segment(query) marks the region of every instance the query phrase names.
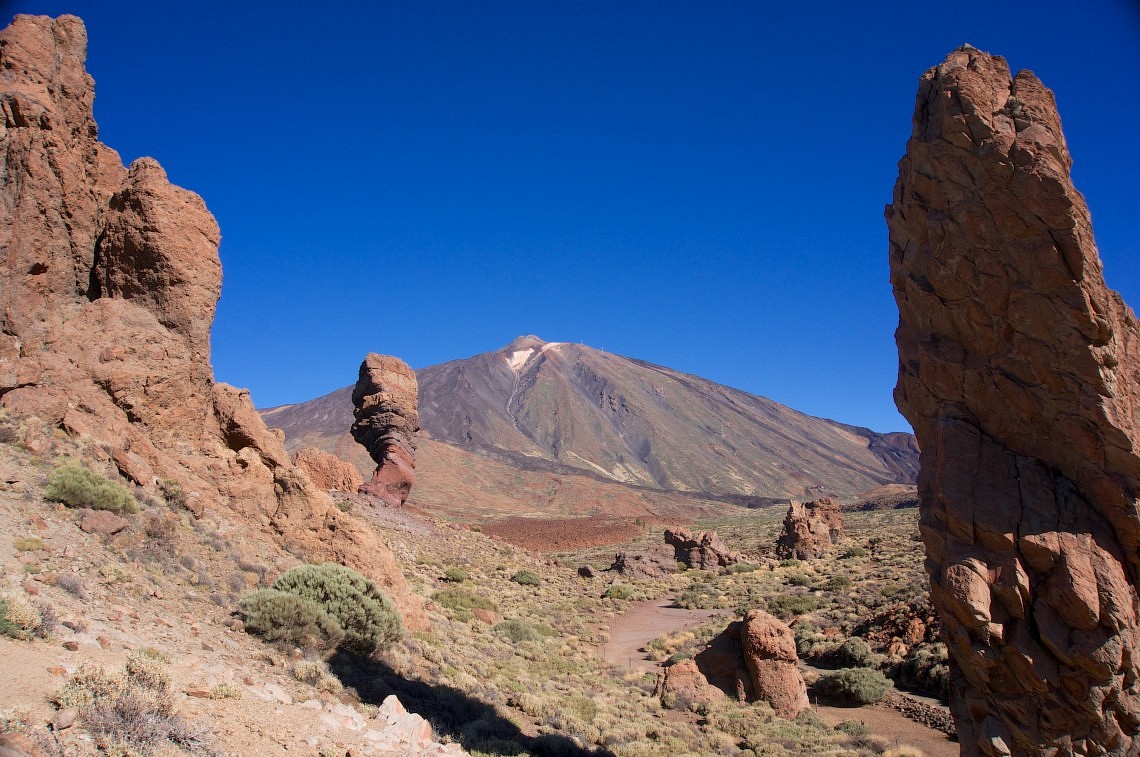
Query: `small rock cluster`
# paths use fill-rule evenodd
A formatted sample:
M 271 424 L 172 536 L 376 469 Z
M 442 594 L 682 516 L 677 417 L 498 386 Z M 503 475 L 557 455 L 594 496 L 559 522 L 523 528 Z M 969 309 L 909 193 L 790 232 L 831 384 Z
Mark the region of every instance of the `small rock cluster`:
M 729 550 L 720 540 L 715 530 L 694 533 L 686 529 L 669 529 L 664 532 L 664 542 L 674 548 L 676 561 L 684 564 L 688 567 L 705 570 L 714 570 L 739 562 L 743 559 L 740 553 Z

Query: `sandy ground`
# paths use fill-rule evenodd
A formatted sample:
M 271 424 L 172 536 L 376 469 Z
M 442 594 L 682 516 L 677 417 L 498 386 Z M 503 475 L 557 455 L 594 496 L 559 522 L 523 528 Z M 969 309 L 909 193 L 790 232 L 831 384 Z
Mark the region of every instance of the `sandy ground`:
M 627 665 L 632 669 L 655 671 L 661 664 L 649 660 L 642 649 L 652 638 L 665 633 L 672 633 L 696 627 L 718 614 L 727 615 L 723 610 L 689 610 L 671 607 L 670 600 L 655 600 L 632 604 L 626 612 L 613 618 L 610 629 L 610 639 L 603 651 L 606 660 Z M 921 750 L 926 757 L 951 757 L 959 754 L 959 745 L 947 738 L 945 734 L 912 721 L 897 711 L 883 705 L 847 708 L 812 705 L 815 711 L 827 725 L 832 726 L 844 720 L 861 720 L 874 734 L 889 741 L 895 747 L 910 746 Z
M 691 629 L 701 625 L 717 614 L 727 616 L 724 610 L 706 610 L 673 608 L 671 600 L 653 600 L 631 604 L 626 612 L 614 618 L 611 624 L 609 641 L 603 649 L 604 660 L 625 665 L 632 669 L 655 672 L 661 664 L 650 660 L 642 649 L 648 641 L 661 634 Z

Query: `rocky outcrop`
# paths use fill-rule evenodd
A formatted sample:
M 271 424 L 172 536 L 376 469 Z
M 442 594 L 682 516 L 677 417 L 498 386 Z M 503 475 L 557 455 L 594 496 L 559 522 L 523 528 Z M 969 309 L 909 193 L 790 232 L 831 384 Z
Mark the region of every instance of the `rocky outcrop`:
M 292 458 L 293 464 L 305 471 L 316 486 L 327 491 L 335 491 L 352 494 L 357 492 L 364 482 L 360 472 L 350 463 L 330 454 L 314 448 L 308 447 L 299 450 Z
M 617 573 L 628 578 L 640 578 L 657 579 L 678 571 L 676 562 L 665 546 L 662 545 L 642 552 L 628 552 L 616 553 L 609 570 Z
M 425 624 L 421 607 L 406 588 L 401 572 L 373 530 L 339 510 L 287 457 L 280 436 L 266 429 L 246 391 L 213 382 L 208 337 L 221 287 L 218 226 L 199 196 L 171 184 L 157 161 L 143 157 L 125 169 L 114 151 L 100 143 L 92 113 L 93 81 L 84 69 L 87 33 L 79 18 L 19 16 L 0 35 L 0 268 L 0 406 L 16 417 L 33 417 L 91 442 L 84 446 L 96 460 L 156 495 L 161 481 L 176 480 L 196 516 L 208 508 L 245 518 L 274 540 L 313 561 L 337 561 L 356 568 L 389 589 L 412 627 Z
M 691 702 L 712 702 L 726 694 L 742 701 L 766 701 L 779 717 L 791 719 L 810 706 L 805 683 L 797 667 L 798 658 L 793 633 L 784 623 L 763 611 L 750 610 L 741 621 L 733 621 L 690 661 L 685 661 L 664 669 L 658 680 L 656 692 L 666 706 L 685 708 Z
M 418 392 L 415 372 L 398 358 L 369 353 L 360 368 L 358 381 L 352 393 L 355 420 L 351 429 L 354 439 L 367 449 L 377 466 L 371 479 L 359 491 L 379 498 L 389 506 L 402 506 L 414 483 L 415 434 L 420 428 L 417 408 Z
M 742 561 L 740 553 L 729 550 L 720 540 L 715 531 L 709 531 L 694 533 L 686 529 L 667 529 L 664 533 L 664 542 L 675 549 L 675 560 L 691 568 L 706 570 L 714 570 Z
M 810 706 L 804 681 L 797 667 L 798 657 L 793 633 L 787 625 L 768 613 L 758 610 L 750 610 L 744 617 L 741 627 L 741 641 L 744 664 L 750 675 L 752 695 L 757 699 L 768 702 L 780 717 L 793 718 Z
M 776 554 L 780 559 L 792 559 L 807 560 L 816 559 L 824 555 L 829 547 L 837 543 L 843 537 L 843 515 L 836 503 L 828 497 L 805 503 L 792 501 L 784 522 L 784 529 L 777 541 Z
M 900 312 L 898 406 L 913 425 L 921 448 L 920 519 L 934 603 L 952 659 L 951 706 L 964 754 L 1131 754 L 1140 750 L 1140 653 L 1137 582 L 1140 565 L 1140 464 L 1137 413 L 1140 390 L 1140 332 L 1133 312 L 1105 284 L 1086 205 L 1070 180 L 1070 160 L 1052 93 L 1029 71 L 1011 77 L 1007 62 L 967 46 L 955 51 L 921 78 L 911 135 L 887 215 L 890 234 L 891 279 Z

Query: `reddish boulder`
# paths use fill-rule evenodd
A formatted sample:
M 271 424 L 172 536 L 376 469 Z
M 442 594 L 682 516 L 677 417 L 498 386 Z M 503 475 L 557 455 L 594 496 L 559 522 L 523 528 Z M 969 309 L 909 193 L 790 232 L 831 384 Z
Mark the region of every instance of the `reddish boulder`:
M 798 659 L 794 635 L 788 626 L 769 614 L 759 610 L 751 610 L 746 615 L 741 626 L 741 640 L 744 663 L 751 676 L 751 690 L 755 698 L 769 703 L 779 717 L 791 719 L 810 707 L 805 683 L 797 667 Z
M 126 529 L 131 523 L 126 519 L 104 510 L 98 510 L 84 509 L 80 524 L 80 529 L 87 533 L 105 536 L 112 535 Z
M 810 706 L 804 681 L 797 667 L 798 660 L 793 634 L 787 626 L 769 614 L 756 610 L 747 612 L 744 620 L 731 623 L 688 663 L 684 662 L 665 669 L 658 679 L 657 692 L 664 703 L 671 704 L 666 696 L 671 695 L 673 703 L 708 702 L 720 698 L 708 690 L 713 689 L 743 701 L 764 701 L 770 704 L 778 716 L 791 719 Z
M 733 564 L 742 560 L 740 553 L 729 550 L 720 540 L 715 531 L 699 532 L 695 534 L 686 529 L 668 530 L 664 531 L 664 542 L 674 548 L 676 561 L 682 563 L 691 568 L 713 570 Z
M 1140 329 L 1133 313 L 1105 283 L 1085 202 L 1070 180 L 1071 163 L 1052 93 L 1029 71 L 1012 76 L 1005 60 L 965 46 L 921 77 L 911 135 L 888 210 L 892 286 L 900 312 L 897 405 L 914 427 L 921 451 L 920 518 L 932 595 L 951 657 L 951 706 L 964 754 L 1133 754 L 1140 750 L 1140 604 L 1136 585 L 1140 576 L 1140 454 Z
M 837 543 L 843 537 L 843 516 L 837 504 L 829 498 L 823 498 L 805 504 L 793 501 L 790 506 L 784 522 L 784 529 L 777 541 L 776 554 L 780 559 L 791 559 L 808 560 L 822 557 L 829 547 Z
M 659 675 L 654 694 L 659 697 L 663 706 L 675 709 L 687 709 L 694 704 L 709 704 L 725 698 L 725 692 L 711 684 L 699 668 L 696 660 L 684 660 L 663 668 Z
M 367 449 L 377 466 L 370 481 L 360 488 L 361 492 L 377 497 L 389 506 L 401 506 L 406 500 L 414 483 L 415 434 L 419 429 L 417 380 L 414 371 L 398 358 L 370 353 L 361 365 L 358 381 L 352 395 L 355 421 L 350 429 L 355 440 Z
M 294 465 L 304 470 L 315 485 L 324 490 L 351 493 L 356 493 L 365 482 L 355 466 L 335 456 L 312 447 L 306 447 L 298 451 L 293 457 L 292 461 Z
M 660 578 L 677 571 L 676 563 L 672 556 L 666 553 L 663 546 L 661 550 L 655 548 L 644 552 L 628 553 L 616 553 L 614 560 L 609 569 L 627 577 L 636 577 L 652 579 Z

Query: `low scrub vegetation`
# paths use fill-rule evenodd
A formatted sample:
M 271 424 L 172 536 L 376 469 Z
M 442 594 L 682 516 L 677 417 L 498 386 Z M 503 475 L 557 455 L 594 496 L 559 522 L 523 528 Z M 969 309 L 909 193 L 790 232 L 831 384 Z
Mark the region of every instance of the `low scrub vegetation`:
M 368 579 L 347 567 L 334 564 L 298 566 L 281 575 L 270 588 L 256 591 L 245 596 L 241 603 L 247 630 L 262 636 L 268 641 L 292 644 L 305 648 L 328 649 L 339 646 L 364 654 L 370 654 L 386 648 L 403 636 L 402 621 L 391 600 Z
M 891 681 L 879 671 L 866 668 L 845 668 L 823 674 L 814 686 L 815 693 L 825 699 L 843 704 L 854 705 L 865 705 L 880 701 L 891 687 Z
M 110 754 L 155 754 L 179 748 L 190 753 L 211 754 L 204 730 L 185 722 L 176 712 L 170 689 L 170 678 L 164 663 L 138 651 L 129 656 L 123 669 L 110 672 L 99 666 L 89 663 L 81 665 L 51 701 L 59 708 L 75 708 L 82 722 L 95 737 L 100 750 Z
M 110 480 L 76 463 L 68 463 L 58 468 L 51 474 L 48 485 L 43 492 L 45 499 L 62 503 L 70 507 L 86 507 L 98 510 L 106 510 L 117 514 L 139 512 L 139 505 L 132 493 L 121 483 Z

